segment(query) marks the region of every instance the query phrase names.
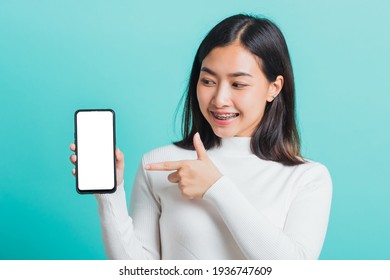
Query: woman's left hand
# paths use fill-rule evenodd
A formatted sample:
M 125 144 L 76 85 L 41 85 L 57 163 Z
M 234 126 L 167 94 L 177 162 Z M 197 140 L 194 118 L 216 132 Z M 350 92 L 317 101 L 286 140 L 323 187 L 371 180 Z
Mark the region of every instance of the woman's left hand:
M 144 169 L 151 171 L 175 171 L 168 176 L 168 180 L 173 183 L 178 183 L 180 189 L 182 193 L 182 195 L 190 199 L 198 198 L 202 198 L 205 193 L 222 175 L 220 172 L 208 156 L 203 144 L 198 133 L 195 133 L 193 140 L 194 146 L 197 153 L 197 159 L 195 160 L 170 161 L 164 162 L 147 164 Z

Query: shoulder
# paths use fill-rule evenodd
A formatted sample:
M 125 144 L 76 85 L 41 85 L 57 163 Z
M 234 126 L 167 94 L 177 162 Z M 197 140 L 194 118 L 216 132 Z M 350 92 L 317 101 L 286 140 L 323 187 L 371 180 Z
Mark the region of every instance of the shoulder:
M 318 162 L 307 160 L 304 164 L 298 165 L 295 170 L 299 184 L 299 186 L 306 188 L 325 188 L 331 191 L 332 187 L 332 181 L 330 173 L 326 166 Z
M 144 154 L 142 160 L 144 164 L 156 162 L 169 161 L 176 161 L 181 160 L 196 159 L 196 152 L 191 150 L 187 150 L 179 147 L 173 144 L 163 146 L 150 151 L 148 153 Z
M 330 176 L 330 174 L 328 168 L 323 164 L 322 163 L 306 159 L 305 158 L 305 163 L 301 164 L 296 166 L 296 170 L 299 172 L 307 174 L 321 174 L 325 176 Z

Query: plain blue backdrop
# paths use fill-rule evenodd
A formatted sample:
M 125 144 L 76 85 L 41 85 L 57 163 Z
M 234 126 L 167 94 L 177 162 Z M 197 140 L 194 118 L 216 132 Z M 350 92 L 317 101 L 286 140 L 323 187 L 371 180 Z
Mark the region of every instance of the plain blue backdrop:
M 225 17 L 241 12 L 263 15 L 273 20 L 283 31 L 289 47 L 296 79 L 298 119 L 304 155 L 328 166 L 333 179 L 334 195 L 328 232 L 321 259 L 390 259 L 390 206 L 389 159 L 390 83 L 389 75 L 390 51 L 390 2 L 385 0 L 359 1 L 270 1 L 221 1 L 102 1 L 82 0 L 52 1 L 0 0 L 0 143 L 1 150 L 0 173 L 0 259 L 105 259 L 95 198 L 90 195 L 77 195 L 71 169 L 69 144 L 73 141 L 73 112 L 80 108 L 113 108 L 117 114 L 117 144 L 126 155 L 125 179 L 128 196 L 135 171 L 143 153 L 178 139 L 180 129 L 175 124 L 174 113 L 185 89 L 194 54 L 200 42 L 210 28 Z

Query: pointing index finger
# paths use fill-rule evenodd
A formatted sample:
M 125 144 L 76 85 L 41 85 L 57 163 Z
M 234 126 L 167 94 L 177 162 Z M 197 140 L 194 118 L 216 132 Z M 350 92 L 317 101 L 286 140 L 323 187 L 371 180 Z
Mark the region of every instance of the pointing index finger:
M 169 161 L 165 162 L 155 163 L 146 164 L 145 167 L 146 170 L 155 171 L 168 171 L 177 170 L 181 168 L 182 166 L 182 162 L 180 161 Z

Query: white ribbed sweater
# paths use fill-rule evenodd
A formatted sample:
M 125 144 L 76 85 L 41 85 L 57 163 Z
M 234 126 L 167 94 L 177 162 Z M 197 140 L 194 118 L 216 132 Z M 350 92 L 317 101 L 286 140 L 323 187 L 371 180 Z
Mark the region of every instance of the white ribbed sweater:
M 143 167 L 147 163 L 192 159 L 196 159 L 196 152 L 182 149 L 172 145 L 162 147 L 144 155 L 134 181 L 129 215 L 123 185 L 118 186 L 116 193 L 97 195 L 104 243 L 107 257 L 111 259 L 315 259 L 319 257 L 327 229 L 332 193 L 331 179 L 326 167 L 318 163 L 310 162 L 297 166 L 288 167 L 276 162 L 261 160 L 250 151 L 250 138 L 241 137 L 223 139 L 222 147 L 208 150 L 208 155 L 224 176 L 211 186 L 202 199 L 189 200 L 181 196 L 179 188 L 167 180 L 168 171 L 146 171 Z

